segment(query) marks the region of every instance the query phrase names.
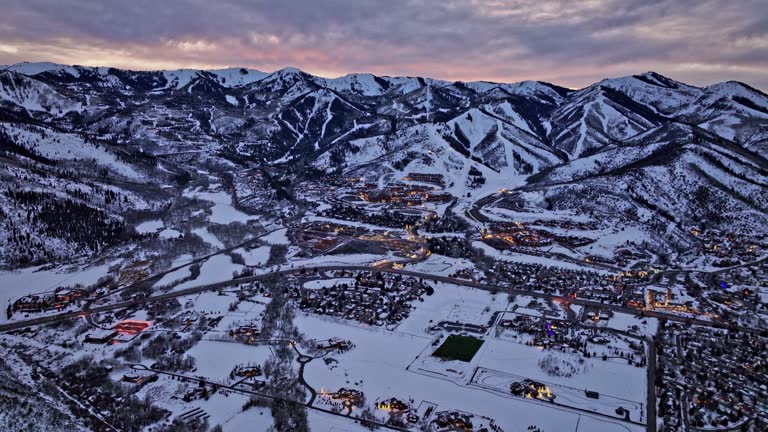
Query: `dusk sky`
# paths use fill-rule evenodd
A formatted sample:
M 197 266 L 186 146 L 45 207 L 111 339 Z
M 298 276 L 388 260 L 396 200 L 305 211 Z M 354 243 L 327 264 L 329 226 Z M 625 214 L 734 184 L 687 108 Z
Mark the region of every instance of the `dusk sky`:
M 82 0 L 3 0 L 0 18 L 0 64 L 33 61 L 143 69 L 208 68 L 242 66 L 270 72 L 290 65 L 321 76 L 337 76 L 352 72 L 369 72 L 384 75 L 419 75 L 451 80 L 487 80 L 509 82 L 531 79 L 547 81 L 569 87 L 582 87 L 606 77 L 622 76 L 652 70 L 691 84 L 704 85 L 727 80 L 738 80 L 768 91 L 768 3 L 764 0 L 624 0 L 555 1 L 551 0 L 328 0 L 134 0 L 104 1 Z

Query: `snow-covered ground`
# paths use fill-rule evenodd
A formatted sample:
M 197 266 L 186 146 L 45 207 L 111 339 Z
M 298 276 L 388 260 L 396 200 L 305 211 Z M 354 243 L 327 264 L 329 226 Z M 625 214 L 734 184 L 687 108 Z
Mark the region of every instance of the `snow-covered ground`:
M 486 342 L 488 346 L 479 362 L 480 366 L 495 370 L 511 373 L 539 381 L 553 383 L 576 388 L 594 390 L 607 395 L 637 402 L 645 401 L 646 377 L 646 369 L 613 362 L 605 362 L 597 358 L 584 359 L 583 372 L 569 377 L 557 377 L 548 375 L 538 364 L 540 359 L 549 354 L 568 358 L 572 354 L 567 352 L 562 353 L 558 350 L 548 350 L 499 339 L 493 339 Z M 581 354 L 574 357 L 582 358 Z
M 136 231 L 140 233 L 152 233 L 156 232 L 164 227 L 163 221 L 159 220 L 151 220 L 143 222 L 136 226 Z
M 223 224 L 228 224 L 232 222 L 240 222 L 244 223 L 250 220 L 257 219 L 257 216 L 251 216 L 237 209 L 233 206 L 232 197 L 227 193 L 223 191 L 204 191 L 195 189 L 185 191 L 184 196 L 199 199 L 213 203 L 209 219 L 212 223 Z
M 164 287 L 178 280 L 191 276 L 191 272 L 188 266 L 173 271 L 173 272 L 168 273 L 155 283 L 154 286 L 159 287 Z M 174 268 L 185 264 L 192 260 L 192 256 L 187 253 L 176 258 L 171 264 L 170 268 Z
M 431 254 L 426 260 L 407 265 L 408 270 L 421 272 L 443 276 L 448 276 L 461 269 L 471 269 L 475 267 L 469 260 L 463 259 L 452 258 L 436 254 Z
M 640 318 L 634 315 L 622 313 L 614 313 L 612 317 L 608 320 L 607 327 L 619 330 L 632 332 L 641 335 L 652 336 L 656 334 L 658 326 L 658 321 L 656 318 L 648 317 L 644 317 Z
M 437 282 L 439 283 L 430 283 L 435 289 L 435 293 L 431 296 L 424 296 L 424 302 L 415 303 L 415 310 L 411 312 L 411 315 L 398 326 L 397 330 L 405 333 L 417 335 L 424 335 L 428 327 L 436 324 L 441 321 L 446 321 L 487 326 L 494 312 L 506 310 L 508 303 L 507 295 L 502 293 L 494 295 L 486 291 L 473 288 Z
M 72 269 L 65 267 L 60 267 L 48 270 L 41 270 L 41 266 L 24 268 L 19 270 L 0 272 L 0 301 L 4 308 L 11 302 L 22 296 L 41 293 L 51 291 L 60 286 L 71 286 L 77 284 L 89 285 L 97 282 L 99 278 L 106 275 L 110 267 L 121 262 L 121 260 L 116 260 L 108 264 L 80 269 Z M 5 322 L 8 316 L 4 313 L 0 315 L 0 322 Z
M 167 376 L 162 376 L 160 380 L 145 387 L 139 392 L 139 396 L 148 395 L 161 407 L 170 410 L 173 418 L 197 408 L 202 409 L 205 414 L 209 415 L 208 422 L 211 426 L 221 425 L 224 431 L 231 432 L 238 432 L 246 430 L 254 430 L 265 431 L 273 424 L 272 417 L 269 408 L 254 407 L 243 413 L 242 407 L 248 400 L 250 396 L 220 391 L 210 396 L 208 400 L 197 399 L 190 402 L 185 402 L 181 400 L 182 393 L 178 391 L 178 382 Z M 174 394 L 177 398 L 173 399 Z
M 295 322 L 305 335 L 319 340 L 334 337 L 351 340 L 356 346 L 348 352 L 330 356 L 339 361 L 338 366 L 328 366 L 324 362 L 312 361 L 305 369 L 306 380 L 318 390 L 333 391 L 341 387 L 362 389 L 368 401 L 383 400 L 393 396 L 403 400 L 414 399 L 417 406 L 422 400 L 437 404 L 439 409 L 459 409 L 492 418 L 507 431 L 524 431 L 528 425 L 537 425 L 545 430 L 571 430 L 579 423 L 578 431 L 642 430 L 642 428 L 603 418 L 548 406 L 544 403 L 513 397 L 476 386 L 467 387 L 474 365 L 576 388 L 588 388 L 629 400 L 626 404 L 636 406 L 645 399 L 645 370 L 617 363 L 609 364 L 596 360 L 586 366 L 584 374 L 568 378 L 551 377 L 539 367 L 538 360 L 544 354 L 540 349 L 504 340 L 487 338 L 483 346 L 473 360 L 470 368 L 458 361 L 442 362 L 431 356 L 435 336 L 427 333 L 428 328 L 443 320 L 487 324 L 494 311 L 507 309 L 507 296 L 448 284 L 436 284 L 434 294 L 415 304 L 416 310 L 393 331 L 342 320 L 299 313 Z M 437 374 L 422 368 L 436 368 Z M 639 412 L 633 411 L 633 416 L 639 417 Z
M 272 353 L 272 348 L 268 345 L 248 345 L 237 342 L 228 341 L 202 340 L 186 353 L 196 359 L 197 374 L 221 383 L 230 384 L 229 375 L 236 365 L 263 364 Z
M 29 149 L 33 149 L 48 158 L 56 160 L 92 160 L 100 166 L 109 169 L 111 173 L 117 174 L 133 180 L 141 180 L 145 178 L 143 174 L 137 171 L 130 165 L 118 159 L 115 155 L 104 148 L 83 140 L 79 135 L 56 132 L 48 129 L 33 127 L 23 129 L 7 124 L 0 125 L 0 130 L 17 136 L 17 143 Z
M 199 228 L 192 230 L 192 233 L 199 236 L 206 242 L 218 249 L 222 249 L 226 247 L 214 234 L 210 233 L 207 227 L 202 227 L 204 228 Z
M 438 410 L 449 409 L 459 409 L 492 418 L 507 431 L 525 431 L 529 425 L 537 425 L 545 430 L 560 431 L 571 430 L 588 415 L 552 407 L 542 403 L 519 398 L 505 398 L 484 389 L 476 388 L 406 369 L 415 357 L 427 349 L 431 349 L 432 338 L 403 333 L 399 331 L 390 332 L 380 327 L 367 327 L 352 323 L 298 314 L 296 321 L 300 330 L 309 336 L 318 339 L 337 337 L 350 340 L 357 346 L 348 352 L 331 356 L 339 361 L 338 367 L 330 367 L 323 362 L 313 361 L 306 366 L 305 376 L 310 385 L 319 390 L 334 391 L 341 387 L 362 389 L 368 401 L 383 400 L 393 396 L 403 400 L 414 399 L 416 405 L 425 400 L 438 405 Z M 584 421 L 585 427 L 579 426 L 578 431 L 642 431 L 642 427 L 627 425 L 620 422 L 596 417 L 591 421 Z M 503 367 L 516 369 L 515 362 L 506 361 Z
M 233 252 L 242 255 L 247 266 L 256 266 L 261 265 L 266 263 L 269 257 L 270 250 L 270 246 L 263 246 L 252 249 L 246 251 L 244 248 L 240 248 L 233 250 Z
M 290 244 L 290 242 L 286 235 L 287 233 L 287 229 L 281 229 L 273 232 L 261 238 L 263 240 L 268 243 L 273 244 Z
M 561 268 L 569 270 L 578 270 L 583 271 L 587 270 L 605 274 L 612 273 L 605 270 L 595 268 L 584 265 L 584 266 L 571 262 L 564 261 L 554 258 L 525 254 L 509 251 L 500 251 L 480 241 L 474 241 L 473 246 L 484 251 L 486 255 L 491 256 L 497 259 L 505 261 L 544 265 L 544 266 Z
M 308 410 L 308 417 L 310 430 L 314 432 L 356 432 L 360 431 L 360 425 L 350 420 L 344 419 L 334 415 L 315 410 Z
M 231 417 L 220 423 L 224 431 L 229 432 L 252 431 L 265 431 L 274 425 L 270 409 L 261 407 L 253 407 L 248 410 Z M 230 401 L 234 406 L 237 401 Z M 313 428 L 312 430 L 317 430 Z
M 244 266 L 232 263 L 231 258 L 227 255 L 216 255 L 206 260 L 202 265 L 200 269 L 200 276 L 196 279 L 185 282 L 174 287 L 174 291 L 223 281 L 232 280 L 233 272 L 242 270 Z
M 335 278 L 333 279 L 323 279 L 311 280 L 304 283 L 303 286 L 308 289 L 318 289 L 328 287 L 335 285 L 339 285 L 346 284 L 350 286 L 354 286 L 355 280 L 354 278 Z
M 345 255 L 338 254 L 340 255 L 321 255 L 310 259 L 302 260 L 295 259 L 291 260 L 291 266 L 298 267 L 300 266 L 307 267 L 323 265 L 366 265 L 385 259 L 392 261 L 397 261 L 398 259 L 392 255 L 357 254 Z
M 163 238 L 167 239 L 178 238 L 182 233 L 174 229 L 170 228 L 167 228 L 159 232 L 160 237 Z

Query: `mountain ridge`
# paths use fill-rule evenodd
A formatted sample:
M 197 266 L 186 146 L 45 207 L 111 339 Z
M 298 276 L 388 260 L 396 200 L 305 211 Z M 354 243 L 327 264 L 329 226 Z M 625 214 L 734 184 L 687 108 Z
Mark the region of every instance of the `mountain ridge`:
M 575 92 L 605 81 L 613 81 L 633 78 L 637 79 L 658 78 L 663 82 L 671 82 L 694 88 L 704 88 L 720 84 L 737 83 L 766 97 L 766 93 L 744 82 L 733 80 L 729 80 L 713 83 L 706 86 L 695 86 L 672 79 L 654 71 L 648 71 L 637 74 L 611 78 L 605 78 L 599 81 L 580 88 L 569 88 L 550 82 L 532 79 L 517 81 L 470 80 L 472 81 L 439 79 L 418 75 L 379 75 L 368 72 L 352 72 L 334 77 L 330 77 L 312 74 L 295 67 L 289 66 L 270 72 L 239 66 L 207 69 L 203 68 L 157 69 L 134 69 L 116 68 L 108 66 L 92 66 L 72 65 L 50 62 L 33 62 L 24 61 L 6 65 L 0 65 L 0 71 L 6 70 L 21 73 L 25 75 L 35 75 L 47 72 L 77 69 L 102 70 L 115 69 L 128 72 L 139 73 L 187 72 L 194 73 L 198 72 L 221 73 L 229 73 L 239 71 L 246 71 L 261 78 L 282 72 L 299 73 L 305 74 L 320 80 L 340 80 L 346 78 L 365 76 L 395 80 L 418 79 L 428 80 L 432 83 L 444 85 L 449 85 L 457 83 L 467 84 L 486 85 L 490 87 L 486 91 L 497 87 L 512 86 L 520 86 L 528 84 L 536 84 L 548 86 L 557 91 Z

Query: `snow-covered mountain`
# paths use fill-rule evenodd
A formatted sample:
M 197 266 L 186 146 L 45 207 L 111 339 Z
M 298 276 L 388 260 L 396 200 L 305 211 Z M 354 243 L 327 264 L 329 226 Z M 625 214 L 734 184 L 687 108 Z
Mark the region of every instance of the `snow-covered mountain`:
M 768 205 L 765 201 L 768 146 L 768 95 L 743 83 L 727 82 L 704 87 L 690 86 L 652 72 L 626 77 L 606 79 L 577 91 L 534 80 L 518 83 L 452 82 L 419 77 L 395 77 L 356 73 L 332 79 L 315 76 L 291 67 L 269 73 L 245 68 L 210 70 L 137 71 L 40 63 L 22 63 L 0 68 L 0 127 L 4 186 L 48 194 L 44 200 L 71 200 L 103 213 L 93 214 L 100 221 L 120 221 L 126 211 L 143 211 L 163 202 L 162 184 L 168 190 L 185 169 L 154 155 L 195 151 L 221 163 L 269 165 L 277 169 L 297 164 L 323 171 L 374 174 L 396 178 L 414 170 L 447 174 L 447 189 L 456 196 L 466 198 L 477 187 L 526 187 L 554 207 L 582 207 L 602 211 L 646 210 L 675 224 L 722 220 L 744 224 L 764 220 Z M 34 206 L 22 211 L 16 195 L 0 192 L 6 219 L 21 223 Z M 28 248 L 49 241 L 63 241 L 69 246 L 45 249 L 73 251 L 80 247 L 96 249 L 102 245 L 77 245 L 75 241 L 45 238 L 22 238 Z M 82 168 L 87 163 L 108 170 L 105 178 L 86 171 L 84 176 L 66 176 L 66 170 Z M 14 238 L 13 228 L 6 224 L 2 239 Z M 149 190 L 129 185 L 148 181 Z M 123 200 L 122 208 L 115 206 L 111 199 Z M 93 191 L 89 197 L 73 191 Z
M 80 111 L 82 107 L 80 102 L 71 99 L 63 95 L 50 86 L 39 82 L 25 75 L 6 71 L 0 71 L 0 104 L 8 106 L 12 109 L 18 109 L 56 116 L 60 116 L 72 111 Z
M 646 131 L 620 143 L 608 146 L 593 154 L 543 171 L 531 178 L 525 189 L 541 193 L 543 198 L 559 209 L 575 209 L 613 215 L 628 211 L 644 221 L 656 219 L 675 228 L 704 225 L 725 225 L 730 230 L 751 230 L 768 224 L 768 161 L 759 155 L 699 127 L 674 123 L 670 123 Z
M 0 98 L 5 107 L 36 119 L 58 117 L 76 131 L 106 130 L 117 136 L 137 134 L 171 147 L 197 142 L 227 147 L 238 142 L 247 155 L 275 161 L 307 156 L 307 151 L 331 151 L 328 145 L 341 146 L 353 139 L 392 133 L 402 128 L 424 123 L 443 124 L 477 109 L 523 132 L 560 158 L 575 159 L 667 123 L 679 123 L 698 126 L 764 155 L 767 137 L 768 96 L 742 83 L 728 82 L 701 88 L 681 83 L 652 72 L 620 78 L 606 79 L 578 91 L 532 80 L 519 83 L 451 82 L 418 77 L 398 77 L 352 74 L 337 78 L 316 77 L 291 67 L 269 73 L 243 68 L 212 70 L 128 71 L 105 67 L 66 66 L 49 63 L 21 63 L 6 67 L 0 76 Z M 187 127 L 175 134 L 161 134 L 154 125 L 164 122 L 188 124 L 185 119 L 194 119 L 195 140 L 190 138 Z

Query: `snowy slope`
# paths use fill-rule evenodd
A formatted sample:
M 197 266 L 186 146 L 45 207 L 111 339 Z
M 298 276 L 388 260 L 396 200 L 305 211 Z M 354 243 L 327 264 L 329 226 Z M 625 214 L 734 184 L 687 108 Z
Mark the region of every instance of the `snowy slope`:
M 3 67 L 2 69 L 19 73 L 26 75 L 34 75 L 45 72 L 67 69 L 74 69 L 70 66 L 47 62 L 21 62 L 15 64 Z
M 241 87 L 262 79 L 268 75 L 267 73 L 253 69 L 239 68 L 227 68 L 223 69 L 207 70 L 205 71 L 216 76 L 220 84 L 225 87 Z
M 71 134 L 61 133 L 40 127 L 26 126 L 21 126 L 10 124 L 0 124 L 0 133 L 4 133 L 14 138 L 16 143 L 49 159 L 56 160 L 92 160 L 97 167 L 107 168 L 113 173 L 134 180 L 142 180 L 146 175 L 137 171 L 134 167 L 120 160 L 114 153 L 107 151 L 104 147 L 85 142 L 81 137 Z
M 325 78 L 315 81 L 328 88 L 339 92 L 348 93 L 354 93 L 363 96 L 378 96 L 387 92 L 393 85 L 389 80 L 383 79 L 370 74 L 350 74 L 342 77 L 330 79 Z
M 703 94 L 682 112 L 683 116 L 690 121 L 727 139 L 742 143 L 745 147 L 754 149 L 764 156 L 768 155 L 768 99 L 768 95 L 741 83 L 731 81 L 713 85 L 703 89 Z
M 633 100 L 652 108 L 655 112 L 665 115 L 673 115 L 689 106 L 695 100 L 702 95 L 702 89 L 669 79 L 653 72 L 648 72 L 638 75 L 602 80 L 598 84 L 618 91 L 628 96 Z
M 561 162 L 554 150 L 536 138 L 528 128 L 524 129 L 499 117 L 495 117 L 478 109 L 472 109 L 448 122 L 449 127 L 453 130 L 453 137 L 484 164 L 492 169 L 509 174 L 531 174 L 542 169 Z M 525 126 L 525 122 L 518 122 L 521 126 Z
M 566 152 L 573 158 L 577 158 L 585 154 L 599 149 L 609 144 L 622 141 L 632 136 L 650 129 L 665 122 L 665 118 L 657 114 L 647 106 L 633 100 L 622 93 L 600 84 L 595 84 L 572 95 L 567 101 L 553 112 L 550 120 L 553 125 L 549 138 L 554 146 Z
M 0 101 L 16 114 L 36 118 L 48 114 L 53 126 L 108 136 L 121 142 L 154 148 L 157 153 L 194 150 L 215 151 L 226 149 L 244 157 L 281 163 L 308 158 L 318 160 L 318 165 L 353 166 L 364 154 L 381 154 L 380 141 L 392 142 L 400 132 L 419 125 L 430 125 L 439 138 L 435 146 L 447 145 L 456 154 L 499 175 L 531 175 L 568 160 L 588 159 L 591 155 L 626 145 L 631 147 L 634 138 L 667 125 L 696 125 L 763 156 L 768 148 L 768 99 L 766 95 L 741 83 L 729 82 L 702 88 L 687 85 L 652 72 L 603 80 L 578 92 L 535 80 L 516 83 L 452 82 L 419 77 L 393 77 L 359 73 L 331 79 L 313 76 L 293 67 L 269 73 L 240 68 L 146 72 L 25 62 L 10 67 L 28 75 L 7 71 L 0 73 Z M 616 151 L 624 160 L 636 157 Z M 654 151 L 638 149 L 638 155 Z
M 640 219 L 662 231 L 666 231 L 666 225 L 679 226 L 697 225 L 705 221 L 711 226 L 717 226 L 723 229 L 752 231 L 764 227 L 768 220 L 768 161 L 731 142 L 724 141 L 695 126 L 661 126 L 620 145 L 605 149 L 591 156 L 575 160 L 532 177 L 529 189 L 541 191 L 556 210 L 576 209 L 620 216 L 630 213 L 639 215 Z
M 71 99 L 61 94 L 51 87 L 43 83 L 28 77 L 20 73 L 4 71 L 0 73 L 0 101 L 12 104 L 29 111 L 44 112 L 56 116 L 60 116 L 71 111 L 79 111 L 83 108 L 81 103 Z

